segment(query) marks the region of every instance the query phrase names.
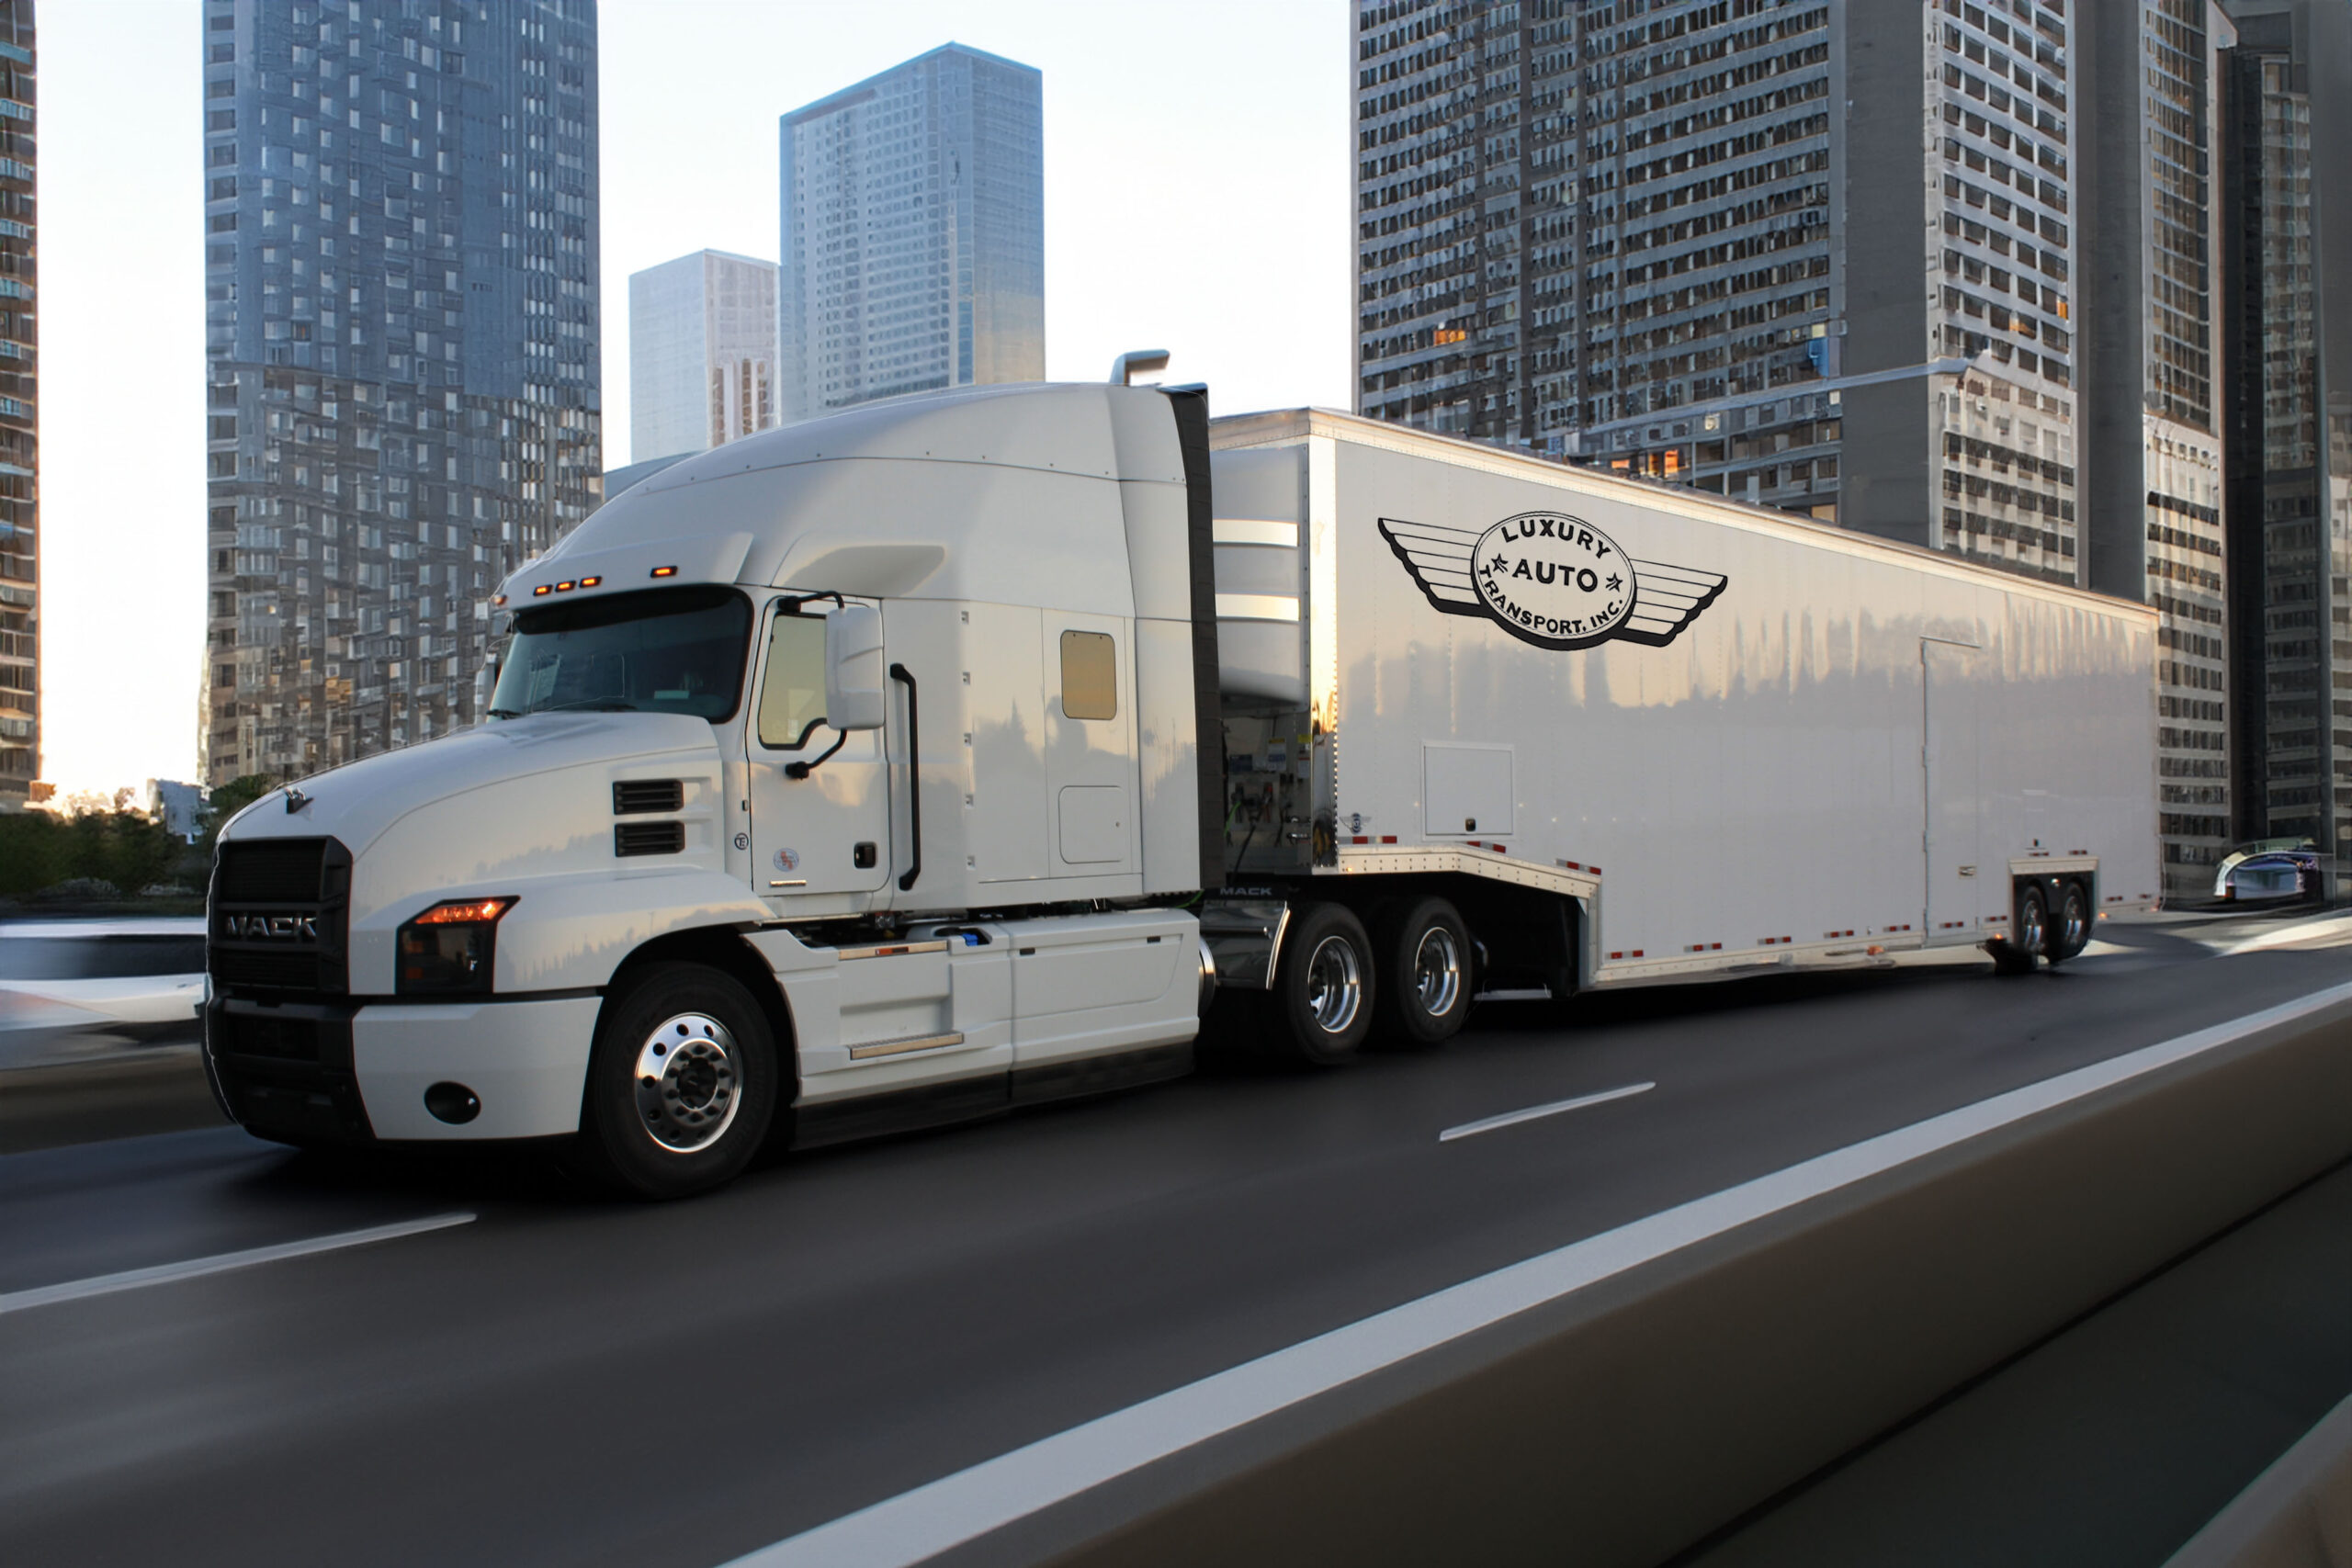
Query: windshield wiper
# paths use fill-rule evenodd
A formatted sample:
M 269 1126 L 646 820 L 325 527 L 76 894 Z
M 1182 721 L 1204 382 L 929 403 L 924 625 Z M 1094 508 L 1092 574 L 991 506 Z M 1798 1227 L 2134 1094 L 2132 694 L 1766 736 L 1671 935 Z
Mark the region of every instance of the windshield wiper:
M 563 703 L 554 704 L 530 710 L 538 713 L 563 711 L 594 711 L 598 712 L 643 711 L 634 703 L 621 700 L 605 698 L 583 698 Z
M 510 719 L 514 717 L 523 716 L 523 710 L 517 710 L 496 707 L 492 707 L 486 711 L 489 717 L 500 719 Z

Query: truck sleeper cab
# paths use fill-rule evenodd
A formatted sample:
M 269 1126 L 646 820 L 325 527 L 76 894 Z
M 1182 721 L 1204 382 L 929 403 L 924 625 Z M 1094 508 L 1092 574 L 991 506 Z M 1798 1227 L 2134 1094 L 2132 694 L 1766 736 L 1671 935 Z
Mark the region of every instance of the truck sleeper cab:
M 991 387 L 896 400 L 739 441 L 669 468 L 616 499 L 506 582 L 492 605 L 514 624 L 482 725 L 325 773 L 258 802 L 224 829 L 210 894 L 206 1063 L 224 1108 L 252 1131 L 292 1143 L 561 1138 L 578 1165 L 618 1190 L 671 1197 L 726 1180 L 771 1136 L 806 1145 L 1181 1074 L 1203 1029 L 1276 1043 L 1308 1063 L 1345 1062 L 1373 1032 L 1430 1045 L 1460 1030 L 1475 1000 L 1868 961 L 1907 947 L 1984 944 L 2009 969 L 2072 956 L 2101 912 L 2148 901 L 2154 868 L 2152 614 L 1802 521 L 1320 411 L 1209 421 L 1198 389 Z

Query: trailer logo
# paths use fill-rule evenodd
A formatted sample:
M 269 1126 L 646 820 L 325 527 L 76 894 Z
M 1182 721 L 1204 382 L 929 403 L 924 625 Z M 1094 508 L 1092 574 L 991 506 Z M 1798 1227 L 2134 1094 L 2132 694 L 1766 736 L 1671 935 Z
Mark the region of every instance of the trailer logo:
M 1381 533 L 1434 607 L 1446 614 L 1487 616 L 1530 644 L 1555 649 L 1584 649 L 1614 637 L 1656 647 L 1668 645 L 1726 585 L 1724 576 L 1631 558 L 1605 533 L 1580 519 L 1549 512 L 1517 513 L 1480 532 L 1390 518 L 1377 520 Z

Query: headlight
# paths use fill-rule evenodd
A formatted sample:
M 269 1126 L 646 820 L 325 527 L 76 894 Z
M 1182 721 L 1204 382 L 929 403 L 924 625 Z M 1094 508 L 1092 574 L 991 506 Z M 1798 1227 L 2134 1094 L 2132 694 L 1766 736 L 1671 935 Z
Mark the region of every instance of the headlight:
M 489 993 L 492 987 L 495 929 L 503 913 L 518 900 L 513 897 L 445 902 L 428 909 L 399 929 L 396 990 L 401 993 Z

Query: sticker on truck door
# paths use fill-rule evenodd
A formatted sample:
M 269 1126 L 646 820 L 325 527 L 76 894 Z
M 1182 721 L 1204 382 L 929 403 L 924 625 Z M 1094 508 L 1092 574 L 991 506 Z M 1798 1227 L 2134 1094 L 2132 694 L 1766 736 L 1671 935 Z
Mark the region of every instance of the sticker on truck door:
M 1482 532 L 1383 517 L 1378 528 L 1433 606 L 1445 614 L 1487 616 L 1526 642 L 1554 649 L 1581 649 L 1614 638 L 1661 648 L 1668 643 L 1724 590 L 1725 577 L 1657 561 L 1633 559 L 1609 536 L 1582 519 L 1538 511 L 1508 517 Z

